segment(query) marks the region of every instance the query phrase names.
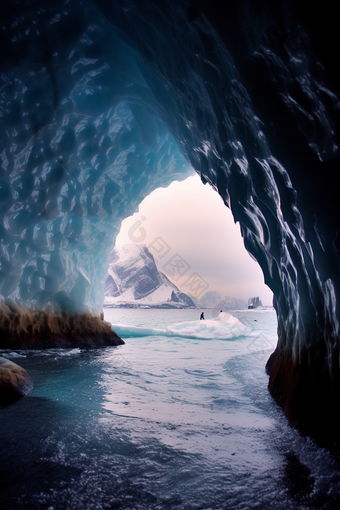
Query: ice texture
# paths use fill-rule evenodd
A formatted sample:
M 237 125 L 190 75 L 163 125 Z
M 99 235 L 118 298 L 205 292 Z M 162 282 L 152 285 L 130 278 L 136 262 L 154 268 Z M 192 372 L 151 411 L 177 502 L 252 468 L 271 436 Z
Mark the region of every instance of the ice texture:
M 333 49 L 338 47 L 337 14 L 329 0 L 306 9 L 303 2 L 242 0 L 238 2 L 211 2 L 87 0 L 37 1 L 31 4 L 19 1 L 4 5 L 0 38 L 1 55 L 0 132 L 1 288 L 2 296 L 38 309 L 84 310 L 99 311 L 102 305 L 108 258 L 121 221 L 135 211 L 142 199 L 157 187 L 185 177 L 193 169 L 218 192 L 240 225 L 246 248 L 262 267 L 266 283 L 274 292 L 278 318 L 278 347 L 271 365 L 271 390 L 290 417 L 301 423 L 306 412 L 305 423 L 321 421 L 338 423 L 334 411 L 340 393 L 339 312 L 339 206 L 337 177 L 339 170 L 339 75 Z M 293 386 L 286 391 L 286 380 Z
M 164 329 L 139 327 L 120 324 L 113 324 L 113 328 L 121 338 L 151 336 L 165 336 L 196 339 L 201 340 L 226 340 L 230 341 L 235 340 L 247 334 L 249 339 L 250 329 L 232 315 L 228 314 L 227 320 L 222 320 L 216 319 L 191 321 L 175 324 L 168 326 Z
M 15 363 L 5 358 L 0 357 L 0 407 L 9 405 L 23 396 L 30 392 L 33 387 L 32 381 L 26 370 Z
M 153 106 L 153 94 L 142 73 L 145 66 L 137 54 L 118 39 L 113 29 L 98 12 L 90 9 L 86 21 L 70 46 L 62 40 L 63 30 L 48 63 L 32 61 L 29 73 L 25 66 L 13 66 L 1 76 L 1 137 L 0 160 L 1 259 L 0 292 L 2 296 L 36 309 L 99 312 L 102 308 L 109 256 L 122 220 L 135 212 L 142 199 L 158 186 L 166 186 L 176 179 L 180 180 L 194 173 Z M 51 12 L 45 29 L 53 32 L 71 16 L 68 10 L 55 15 Z M 22 26 L 22 38 L 29 28 Z

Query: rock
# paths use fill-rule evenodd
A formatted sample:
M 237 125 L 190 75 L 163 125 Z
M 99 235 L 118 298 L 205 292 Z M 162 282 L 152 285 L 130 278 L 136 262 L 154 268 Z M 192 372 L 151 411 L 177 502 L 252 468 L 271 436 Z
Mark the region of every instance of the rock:
M 32 310 L 26 307 L 18 307 L 14 313 L 6 302 L 5 306 L 0 300 L 0 349 L 37 349 L 60 348 L 95 348 L 116 345 L 123 345 L 124 341 L 112 330 L 111 324 L 100 317 L 89 313 L 67 313 Z
M 7 359 L 0 357 L 0 406 L 5 406 L 9 405 L 28 393 L 33 387 L 31 379 L 27 372 L 20 366 Z

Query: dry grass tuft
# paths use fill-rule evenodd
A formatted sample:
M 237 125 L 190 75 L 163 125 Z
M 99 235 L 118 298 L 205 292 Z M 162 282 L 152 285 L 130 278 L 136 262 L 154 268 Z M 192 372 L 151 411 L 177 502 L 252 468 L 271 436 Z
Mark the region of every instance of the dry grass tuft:
M 111 324 L 90 313 L 65 313 L 57 312 L 35 311 L 14 304 L 6 305 L 0 302 L 0 349 L 43 349 L 57 347 L 61 348 L 84 347 L 92 348 L 104 346 L 125 344 L 123 340 L 112 330 Z

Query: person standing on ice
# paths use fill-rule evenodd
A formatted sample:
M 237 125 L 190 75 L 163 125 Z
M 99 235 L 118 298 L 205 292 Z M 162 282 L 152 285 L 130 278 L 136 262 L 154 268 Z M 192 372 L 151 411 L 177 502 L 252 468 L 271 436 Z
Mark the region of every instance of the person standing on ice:
M 200 316 L 200 320 L 205 320 L 204 316 L 204 312 L 202 312 Z

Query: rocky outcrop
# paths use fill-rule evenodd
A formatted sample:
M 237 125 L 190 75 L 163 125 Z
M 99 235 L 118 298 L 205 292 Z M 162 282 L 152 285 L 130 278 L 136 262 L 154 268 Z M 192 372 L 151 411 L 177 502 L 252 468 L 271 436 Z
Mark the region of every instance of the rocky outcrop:
M 20 366 L 7 359 L 0 357 L 0 406 L 6 406 L 14 402 L 28 393 L 33 387 L 31 379 L 27 372 Z
M 340 153 L 340 77 L 336 55 L 339 44 L 337 4 L 328 0 L 308 4 L 301 0 L 180 1 L 152 0 L 123 2 L 119 0 L 61 0 L 57 2 L 4 2 L 0 33 L 1 70 L 0 95 L 0 231 L 0 294 L 36 309 L 83 313 L 87 308 L 98 314 L 102 306 L 108 258 L 122 220 L 136 211 L 139 203 L 154 189 L 189 175 L 189 165 L 218 192 L 240 226 L 246 249 L 261 264 L 265 281 L 274 293 L 278 320 L 278 349 L 268 365 L 271 391 L 293 424 L 310 431 L 322 430 L 317 439 L 338 444 L 340 432 L 331 426 L 333 407 L 339 408 L 340 346 L 340 255 L 338 182 Z M 143 242 L 143 226 L 139 228 L 136 242 Z
M 72 313 L 55 313 L 44 311 L 34 311 L 24 307 L 19 307 L 9 302 L 10 307 L 0 303 L 0 349 L 28 349 L 67 348 L 79 347 L 84 348 L 92 348 L 124 344 L 123 340 L 113 331 L 110 323 L 103 320 L 102 318 L 89 313 L 78 314 Z

